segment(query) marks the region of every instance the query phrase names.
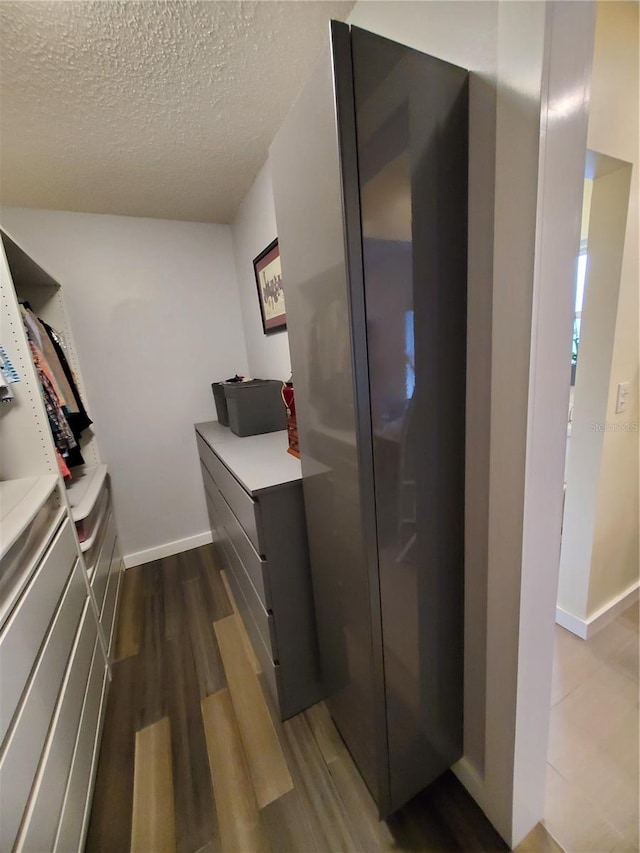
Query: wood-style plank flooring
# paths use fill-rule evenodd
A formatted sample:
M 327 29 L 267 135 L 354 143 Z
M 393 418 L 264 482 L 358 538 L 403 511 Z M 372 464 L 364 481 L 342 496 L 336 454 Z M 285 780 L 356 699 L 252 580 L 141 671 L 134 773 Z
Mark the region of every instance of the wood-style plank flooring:
M 172 853 L 233 853 L 324 853 L 342 851 L 502 851 L 508 849 L 455 777 L 449 772 L 387 822 L 379 822 L 374 804 L 323 703 L 283 723 L 275 716 L 263 688 L 262 676 L 217 560 L 215 546 L 208 546 L 126 571 L 123 581 L 114 663 L 86 849 L 103 853 Z M 519 849 L 524 853 L 561 850 L 539 826 Z

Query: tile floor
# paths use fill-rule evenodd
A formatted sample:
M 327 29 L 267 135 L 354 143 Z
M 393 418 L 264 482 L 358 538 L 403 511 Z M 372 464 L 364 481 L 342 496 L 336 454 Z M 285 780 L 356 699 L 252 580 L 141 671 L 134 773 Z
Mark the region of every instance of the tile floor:
M 639 606 L 637 602 L 598 634 L 585 642 L 557 625 L 552 692 L 545 826 L 567 853 L 596 853 L 638 851 L 639 795 Z

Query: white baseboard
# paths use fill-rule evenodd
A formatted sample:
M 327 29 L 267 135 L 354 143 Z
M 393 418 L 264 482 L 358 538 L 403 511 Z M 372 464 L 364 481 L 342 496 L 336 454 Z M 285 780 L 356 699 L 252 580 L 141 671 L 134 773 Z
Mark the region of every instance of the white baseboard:
M 206 531 L 196 535 L 181 539 L 172 541 L 156 547 L 132 553 L 124 556 L 124 564 L 126 569 L 196 548 L 204 545 L 209 544 L 213 541 L 211 531 Z
M 558 605 L 556 608 L 556 623 L 562 627 L 583 639 L 587 639 L 587 622 L 565 610 Z
M 556 623 L 575 634 L 583 639 L 588 639 L 596 634 L 634 603 L 638 599 L 640 592 L 640 582 L 636 581 L 622 593 L 612 599 L 608 603 L 586 619 L 580 618 L 557 606 L 556 611 Z

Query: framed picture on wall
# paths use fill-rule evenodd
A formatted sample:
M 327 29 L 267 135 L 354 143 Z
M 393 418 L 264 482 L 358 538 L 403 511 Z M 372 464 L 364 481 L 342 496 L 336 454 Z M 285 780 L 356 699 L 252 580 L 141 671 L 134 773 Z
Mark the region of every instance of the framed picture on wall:
M 280 257 L 277 238 L 270 244 L 254 259 L 253 263 L 257 286 L 264 334 L 269 334 L 286 329 L 286 309 L 282 281 Z

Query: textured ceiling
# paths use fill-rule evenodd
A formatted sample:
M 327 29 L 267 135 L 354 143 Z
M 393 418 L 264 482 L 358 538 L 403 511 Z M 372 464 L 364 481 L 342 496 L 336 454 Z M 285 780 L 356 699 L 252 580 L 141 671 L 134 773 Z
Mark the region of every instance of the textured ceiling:
M 326 43 L 330 18 L 345 19 L 354 3 L 329 0 L 294 2 L 183 2 L 179 0 L 144 2 L 94 2 L 90 0 L 67 2 L 5 2 L 0 2 L 0 190 L 3 204 L 20 206 L 201 221 L 229 222 L 267 155 L 268 146 Z

